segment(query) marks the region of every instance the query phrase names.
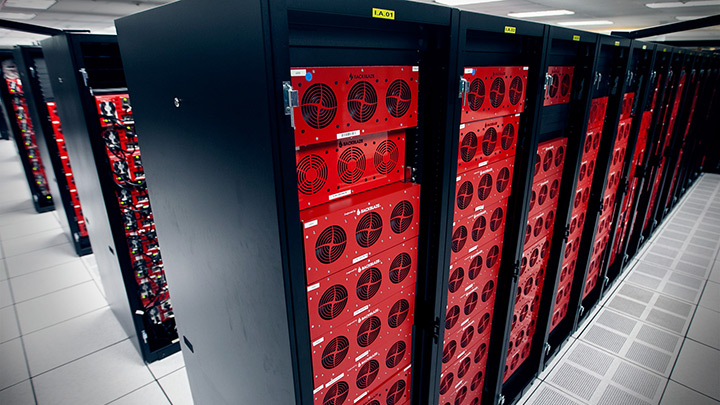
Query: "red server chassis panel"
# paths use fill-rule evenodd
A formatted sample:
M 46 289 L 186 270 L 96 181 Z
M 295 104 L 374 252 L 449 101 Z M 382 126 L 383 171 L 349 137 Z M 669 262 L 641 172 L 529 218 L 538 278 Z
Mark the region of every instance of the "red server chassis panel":
M 296 155 L 297 163 L 296 167 L 300 208 L 304 209 L 384 185 L 404 180 L 405 176 L 405 130 L 374 133 L 330 142 L 308 145 L 297 149 Z
M 293 110 L 296 147 L 317 143 L 333 141 L 380 132 L 417 126 L 418 86 L 419 70 L 417 66 L 357 66 L 353 67 L 331 67 L 295 68 L 291 69 L 291 86 L 298 91 L 299 107 Z
M 116 185 L 116 195 L 124 223 L 124 231 L 127 244 L 127 252 L 133 264 L 133 271 L 138 288 L 139 299 L 144 309 L 144 314 L 152 323 L 160 324 L 174 317 L 164 273 L 164 268 L 157 240 L 157 235 L 145 184 L 145 178 L 132 115 L 132 110 L 127 93 L 95 96 L 96 105 L 108 160 Z
M 454 216 L 455 221 L 488 207 L 508 198 L 511 192 L 511 183 L 514 166 L 514 155 L 502 160 L 491 162 L 478 169 L 460 174 L 456 177 L 456 196 Z
M 57 114 L 57 107 L 55 102 L 47 102 L 46 104 L 48 109 L 49 115 L 53 130 L 53 135 L 58 147 L 59 153 L 63 168 L 63 173 L 59 174 L 65 176 L 69 189 L 74 211 L 74 215 L 79 231 L 81 237 L 87 237 L 88 234 L 81 206 L 72 171 L 59 117 Z
M 9 78 L 5 71 L 6 81 L 13 105 L 12 106 L 17 124 L 22 134 L 22 142 L 25 150 L 20 152 L 26 154 L 32 170 L 33 179 L 41 195 L 37 198 L 43 198 L 48 200 L 52 199 L 48 186 L 47 178 L 37 145 L 36 137 L 32 123 L 28 115 L 29 111 L 24 94 L 21 82 L 19 78 Z
M 457 164 L 458 168 L 457 173 L 459 174 L 482 167 L 490 161 L 501 160 L 515 155 L 516 139 L 519 123 L 519 114 L 460 124 L 460 134 Z
M 574 69 L 574 66 L 549 66 L 547 74 L 548 81 L 547 89 L 545 93 L 543 106 L 546 106 L 567 103 L 570 101 Z
M 504 67 L 465 67 L 463 77 L 467 82 L 467 87 L 464 96 L 461 119 L 462 123 L 516 114 L 523 112 L 524 108 L 527 81 L 528 67 L 508 66 Z

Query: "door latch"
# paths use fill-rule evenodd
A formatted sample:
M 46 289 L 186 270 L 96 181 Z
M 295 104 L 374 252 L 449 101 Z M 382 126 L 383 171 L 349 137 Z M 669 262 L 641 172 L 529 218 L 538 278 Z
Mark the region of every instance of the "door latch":
M 293 112 L 293 108 L 299 106 L 299 98 L 298 91 L 293 89 L 291 83 L 287 81 L 283 81 L 283 91 L 284 111 L 285 115 L 290 116 L 291 123 L 291 127 L 295 128 L 294 116 Z

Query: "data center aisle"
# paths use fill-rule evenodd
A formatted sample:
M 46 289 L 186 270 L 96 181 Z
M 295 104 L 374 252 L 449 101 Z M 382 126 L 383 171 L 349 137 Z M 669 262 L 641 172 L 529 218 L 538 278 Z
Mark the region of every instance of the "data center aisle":
M 37 215 L 34 211 L 17 152 L 11 141 L 0 141 L 0 405 L 45 404 L 193 404 L 181 353 L 146 366 L 105 302 L 93 256 L 78 258 L 54 211 Z
M 706 174 L 699 180 L 628 267 L 612 291 L 567 343 L 562 354 L 555 359 L 534 383 L 535 387 L 521 400 L 521 404 L 550 404 L 554 405 L 603 404 L 643 405 L 648 404 L 720 404 L 720 288 L 720 175 Z

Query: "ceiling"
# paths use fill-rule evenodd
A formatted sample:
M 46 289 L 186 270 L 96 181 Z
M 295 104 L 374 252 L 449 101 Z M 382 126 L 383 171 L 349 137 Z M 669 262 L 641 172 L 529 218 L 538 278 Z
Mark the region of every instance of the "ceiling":
M 606 25 L 575 28 L 607 33 L 613 30 L 633 30 L 670 23 L 679 22 L 678 17 L 696 17 L 720 14 L 720 6 L 683 7 L 679 8 L 649 8 L 644 5 L 649 2 L 678 1 L 674 0 L 504 0 L 490 3 L 463 5 L 458 8 L 503 16 L 513 12 L 543 11 L 563 9 L 573 11 L 573 15 L 525 19 L 552 24 L 576 20 L 612 20 L 612 25 Z M 0 18 L 61 29 L 90 29 L 93 33 L 108 34 L 115 34 L 114 20 L 121 17 L 174 1 L 175 0 L 0 0 Z M 648 38 L 648 40 L 720 40 L 720 25 L 703 29 L 683 32 L 660 37 Z M 31 44 L 44 38 L 44 36 L 0 29 L 0 46 L 6 47 L 18 44 Z M 415 0 L 432 4 L 434 0 Z

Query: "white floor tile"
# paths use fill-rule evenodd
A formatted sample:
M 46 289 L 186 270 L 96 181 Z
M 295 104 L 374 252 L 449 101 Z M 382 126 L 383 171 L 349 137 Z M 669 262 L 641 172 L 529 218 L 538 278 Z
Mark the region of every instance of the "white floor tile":
M 720 402 L 706 396 L 690 389 L 682 385 L 670 380 L 667 386 L 664 394 L 660 402 L 660 405 L 676 405 L 680 404 L 695 405 L 718 405 Z
M 0 281 L 2 280 L 6 280 L 8 277 L 7 271 L 6 269 L 5 260 L 2 259 L 2 256 L 0 256 Z
M 116 319 L 109 307 L 105 307 L 98 310 L 23 336 L 30 372 L 32 377 L 122 341 L 128 337 Z
M 0 344 L 0 389 L 6 388 L 25 380 L 29 378 L 28 372 L 22 346 L 21 340 L 19 338 Z
M 39 405 L 50 404 L 56 405 L 69 404 L 105 404 L 148 384 L 153 381 L 152 375 L 144 365 L 137 350 L 128 339 L 120 343 L 38 376 L 33 379 L 37 399 Z
M 0 239 L 7 240 L 31 235 L 37 233 L 61 228 L 60 224 L 52 214 L 45 216 L 40 216 L 17 223 L 0 227 Z
M 167 375 L 184 367 L 185 365 L 183 356 L 182 352 L 178 352 L 166 358 L 161 360 L 156 361 L 152 363 L 148 364 L 149 369 L 156 379 L 159 379 Z
M 72 318 L 98 309 L 107 305 L 107 304 L 92 280 L 78 285 L 37 298 L 20 303 L 16 305 L 22 334 L 27 334 Z
M 81 260 L 77 260 L 38 271 L 10 279 L 10 283 L 15 301 L 17 303 L 31 299 L 57 291 L 92 280 Z
M 67 243 L 43 249 L 36 250 L 29 253 L 19 255 L 6 258 L 5 261 L 9 277 L 14 277 L 42 269 L 51 267 L 78 259 L 75 251 L 71 244 Z
M 109 405 L 129 405 L 146 404 L 151 405 L 171 405 L 165 394 L 162 390 L 158 382 L 154 381 L 153 382 L 116 400 L 110 403 Z
M 32 220 L 38 217 L 45 217 L 51 215 L 50 213 L 38 213 L 34 208 L 30 206 L 23 210 L 0 214 L 0 227 L 3 227 L 14 224 L 24 223 L 25 221 Z
M 720 399 L 720 351 L 686 338 L 671 376 L 671 380 L 674 380 L 686 386 L 716 399 Z
M 720 312 L 716 312 L 703 307 L 698 307 L 687 334 L 687 338 L 688 338 L 720 350 Z
M 65 234 L 61 228 L 40 232 L 31 235 L 8 240 L 3 240 L 2 243 L 6 257 L 11 257 L 49 247 L 70 243 L 69 236 Z
M 183 368 L 174 372 L 163 378 L 159 379 L 159 383 L 169 398 L 173 405 L 193 405 L 193 401 L 185 368 Z
M 9 306 L 4 308 L 0 309 L 0 343 L 2 343 L 16 338 L 20 336 L 14 306 Z
M 708 281 L 706 285 L 700 300 L 699 305 L 706 308 L 716 311 L 720 312 L 720 284 L 712 281 Z
M 35 405 L 35 401 L 30 381 L 27 380 L 13 386 L 0 391 L 0 404 L 13 405 Z
M 717 283 L 720 283 L 720 261 L 716 260 L 715 262 L 709 278 L 709 282 L 710 281 Z
M 0 283 L 0 308 L 4 308 L 13 304 L 12 294 L 11 296 L 9 281 L 7 280 L 2 280 Z

